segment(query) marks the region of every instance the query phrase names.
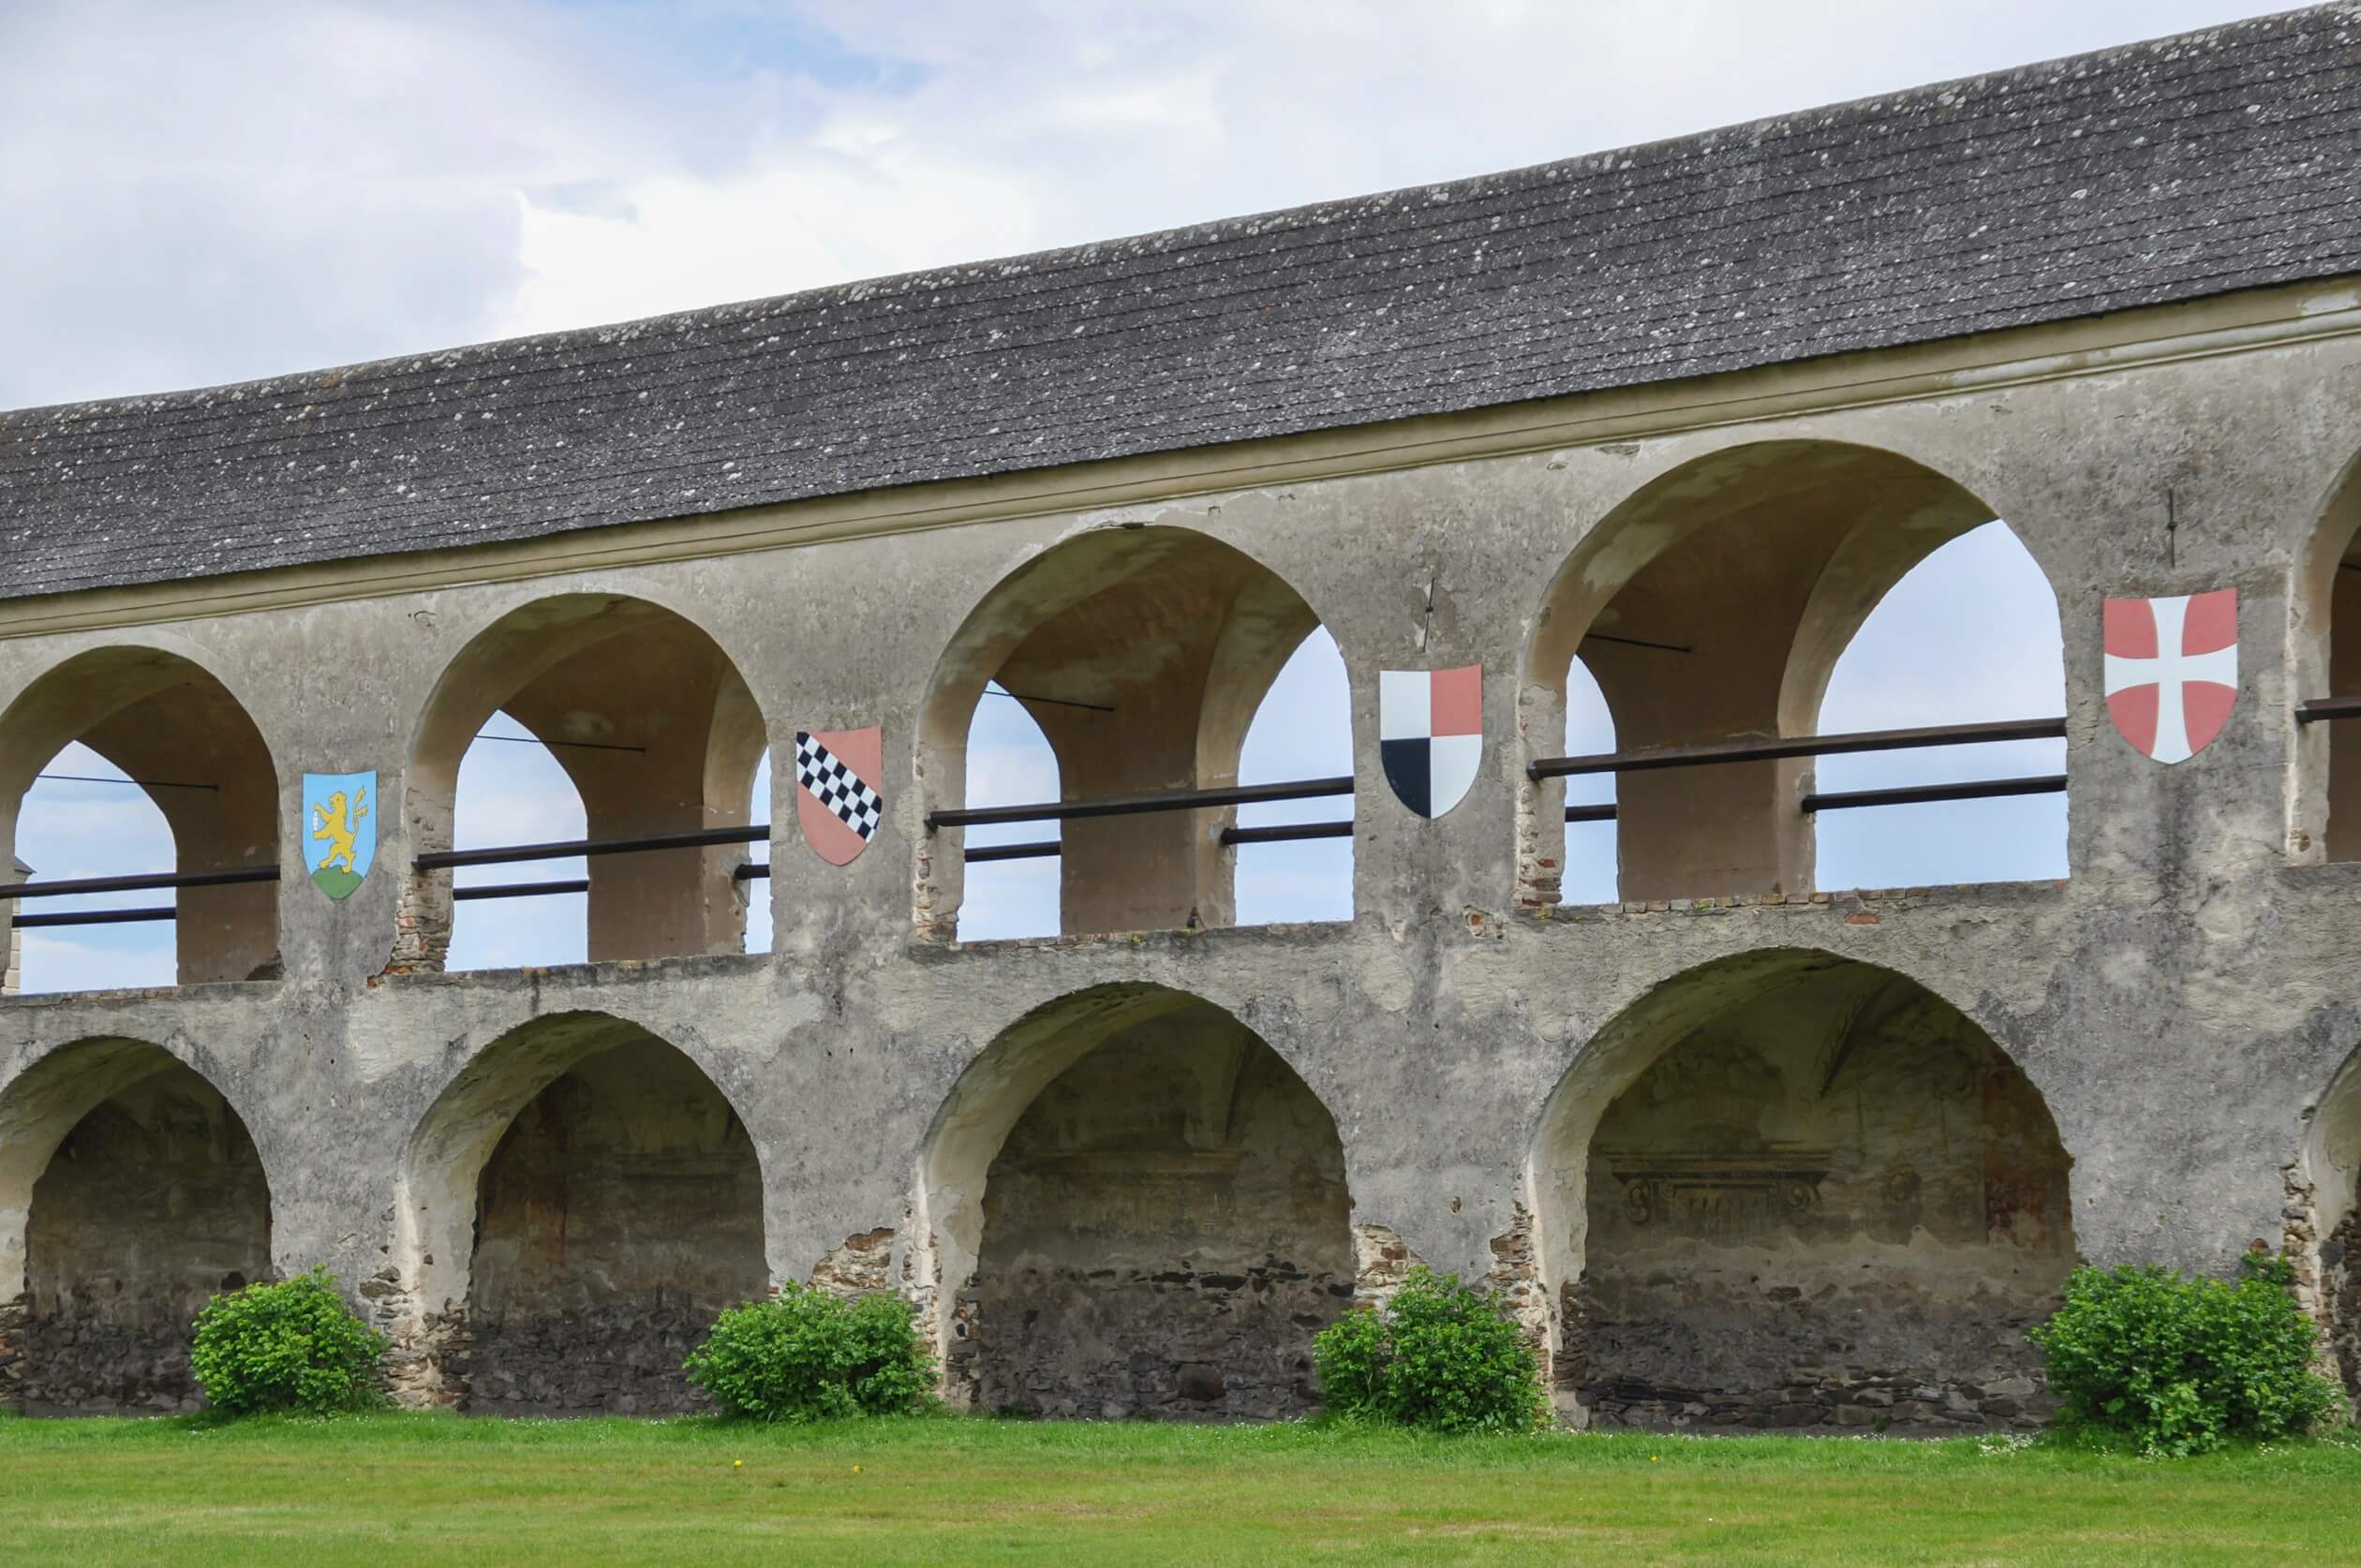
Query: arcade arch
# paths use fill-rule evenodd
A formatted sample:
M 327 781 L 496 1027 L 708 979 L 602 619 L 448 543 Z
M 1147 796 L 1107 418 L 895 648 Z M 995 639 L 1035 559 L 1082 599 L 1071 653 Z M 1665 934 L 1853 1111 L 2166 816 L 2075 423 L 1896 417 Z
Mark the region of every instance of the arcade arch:
M 997 584 L 970 614 L 940 658 L 920 723 L 918 769 L 931 809 L 957 809 L 967 802 L 967 747 L 976 704 L 993 682 L 1024 705 L 1054 751 L 1062 800 L 1077 801 L 1236 784 L 1245 732 L 1276 677 L 1320 621 L 1301 597 L 1272 571 L 1233 547 L 1190 529 L 1167 525 L 1094 529 L 1044 552 Z M 1195 809 L 1066 821 L 1060 836 L 1060 929 L 1073 934 L 1234 924 L 1235 851 L 1221 842 L 1234 811 Z M 963 829 L 939 831 L 922 863 L 916 911 L 922 930 L 955 936 L 964 891 Z
M 493 1042 L 450 1083 L 419 1124 L 404 1160 L 398 1217 L 420 1334 L 464 1322 L 467 1350 L 442 1335 L 440 1380 L 465 1409 L 511 1414 L 661 1413 L 702 1408 L 680 1366 L 721 1310 L 768 1293 L 760 1159 L 736 1110 L 689 1057 L 639 1027 L 604 1013 L 572 1013 L 533 1020 Z
M 171 827 L 171 860 L 142 870 L 191 873 L 277 865 L 279 858 L 279 791 L 275 765 L 260 731 L 221 680 L 182 655 L 151 647 L 111 646 L 77 654 L 37 678 L 0 716 L 0 842 L 15 845 L 15 860 L 53 880 L 64 874 L 55 842 L 27 842 L 22 814 L 37 776 L 53 771 L 52 762 L 77 741 L 134 783 L 112 788 L 141 792 Z M 278 968 L 278 889 L 270 880 L 144 892 L 128 900 L 142 907 L 174 906 L 174 971 L 180 984 L 272 978 Z M 52 908 L 45 901 L 23 908 L 28 915 Z M 9 864 L 0 860 L 0 871 L 18 880 Z
M 153 1413 L 195 1409 L 201 1399 L 189 1365 L 190 1323 L 213 1294 L 272 1277 L 271 1199 L 263 1165 L 244 1121 L 209 1080 L 155 1043 L 118 1038 L 87 1040 L 55 1051 L 23 1072 L 0 1096 L 0 1341 L 14 1338 L 22 1371 L 14 1390 L 24 1410 L 36 1413 Z
M 1579 660 L 1604 695 L 1619 747 L 1627 750 L 1813 734 L 1835 664 L 1878 604 L 1915 565 L 1947 543 L 1994 521 L 1994 510 L 1952 480 L 1893 451 L 1825 440 L 1782 440 L 1741 445 L 1689 461 L 1642 486 L 1588 533 L 1552 581 L 1526 654 L 1522 731 L 1538 737 L 1567 732 L 1568 675 Z M 1635 900 L 1809 890 L 1814 884 L 1814 819 L 1799 807 L 1816 777 L 1808 757 L 1662 769 L 1626 779 L 1616 796 L 1620 896 Z M 1556 896 L 1565 790 L 1553 779 L 1529 794 L 1523 877 L 1534 897 Z M 2046 715 L 1986 712 L 1993 720 Z M 1938 763 L 1921 777 L 1949 779 Z
M 1351 1303 L 1355 1259 L 1342 1146 L 1333 1119 L 1308 1086 L 1266 1042 L 1221 1008 L 1181 991 L 1126 984 L 1076 993 L 1037 1009 L 1005 1029 L 963 1074 L 936 1117 L 920 1161 L 918 1206 L 947 1384 L 956 1402 L 1051 1415 L 1180 1419 L 1276 1418 L 1312 1407 L 1311 1338 Z
M 1898 1428 L 2032 1425 L 2042 1408 L 2037 1357 L 2023 1332 L 2050 1310 L 2074 1259 L 2066 1154 L 2040 1093 L 1978 1026 L 1925 986 L 1886 969 L 1811 950 L 1782 948 L 1710 963 L 1656 985 L 1594 1037 L 1553 1093 L 1532 1147 L 1531 1182 L 1556 1320 L 1552 1377 L 1561 1404 L 1579 1403 L 1598 1426 Z
M 2326 1336 L 2331 1359 L 2351 1400 L 2361 1401 L 2361 1050 L 2356 1050 L 2342 1065 L 2311 1117 L 2306 1142 L 2304 1171 L 2309 1185 L 2309 1243 L 2304 1262 L 2314 1294 L 2313 1310 Z
M 550 750 L 580 796 L 589 837 L 603 839 L 745 826 L 753 782 L 768 740 L 762 714 L 737 667 L 711 637 L 676 613 L 642 599 L 604 594 L 574 594 L 539 600 L 512 610 L 474 637 L 446 671 L 429 703 L 413 748 L 404 810 L 411 839 L 422 854 L 451 848 L 458 768 L 489 717 L 502 711 Z M 749 859 L 742 845 L 597 855 L 587 860 L 587 957 L 592 961 L 740 952 L 743 946 L 747 885 L 733 875 Z M 395 962 L 405 969 L 440 969 L 452 934 L 451 873 L 409 873 Z M 521 880 L 548 879 L 545 862 L 507 866 Z M 558 841 L 545 833 L 527 842 Z
M 2315 629 L 2310 637 L 2296 639 L 2296 699 L 2361 698 L 2361 457 L 2350 465 L 2324 510 L 2296 593 L 2300 611 Z M 2361 718 L 2337 721 L 2306 723 L 2302 747 L 2310 776 L 2298 805 L 2297 836 L 2317 840 L 2322 857 L 2331 862 L 2361 860 Z

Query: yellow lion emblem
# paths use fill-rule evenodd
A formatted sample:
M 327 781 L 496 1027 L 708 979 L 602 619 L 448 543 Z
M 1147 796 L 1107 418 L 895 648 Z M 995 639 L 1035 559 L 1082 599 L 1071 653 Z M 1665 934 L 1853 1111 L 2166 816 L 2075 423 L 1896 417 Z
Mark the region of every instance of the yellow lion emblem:
M 325 805 L 315 804 L 312 808 L 316 822 L 310 838 L 330 845 L 318 868 L 323 870 L 340 865 L 342 869 L 357 875 L 354 865 L 355 840 L 360 823 L 369 815 L 366 789 L 361 789 L 349 800 L 345 791 L 333 791 Z

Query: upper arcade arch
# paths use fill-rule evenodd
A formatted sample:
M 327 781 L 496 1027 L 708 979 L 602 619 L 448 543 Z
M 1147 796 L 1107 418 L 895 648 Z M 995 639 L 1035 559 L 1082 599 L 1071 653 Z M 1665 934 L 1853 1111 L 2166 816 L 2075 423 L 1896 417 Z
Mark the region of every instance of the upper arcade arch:
M 2294 584 L 2296 628 L 2291 649 L 2295 700 L 2361 699 L 2361 456 L 2354 457 L 2341 475 L 2323 508 Z M 2354 733 L 2361 719 L 2299 723 L 2297 783 L 2291 839 L 2300 855 L 2332 861 L 2361 861 L 2361 736 Z
M 450 849 L 459 762 L 488 718 L 502 710 L 549 748 L 576 788 L 592 840 L 746 826 L 751 785 L 768 743 L 764 715 L 737 667 L 711 636 L 678 613 L 645 599 L 608 593 L 576 593 L 536 600 L 510 611 L 474 636 L 440 676 L 415 734 L 403 816 L 416 855 Z M 744 939 L 744 894 L 732 873 L 747 859 L 740 846 L 729 845 L 594 856 L 588 860 L 587 957 L 592 961 L 739 952 Z M 451 938 L 451 879 L 448 871 L 407 872 L 395 963 L 409 969 L 440 968 Z
M 975 704 L 995 680 L 1031 713 L 1055 751 L 1062 799 L 1070 802 L 1234 784 L 1245 733 L 1271 683 L 1320 620 L 1303 598 L 1276 573 L 1236 548 L 1191 528 L 1143 525 L 1091 529 L 1044 551 L 996 584 L 972 611 L 939 659 L 919 720 L 918 768 L 928 809 L 957 809 L 965 803 L 967 739 Z M 1074 934 L 1232 924 L 1235 854 L 1221 842 L 1232 811 L 1190 809 L 1064 821 L 1062 835 L 1061 929 Z M 923 931 L 955 934 L 965 870 L 958 840 L 937 835 L 922 862 L 917 911 Z
M 0 715 L 0 848 L 14 843 L 18 859 L 46 873 L 44 846 L 19 842 L 20 810 L 36 777 L 67 745 L 77 740 L 137 782 L 171 829 L 175 865 L 152 869 L 184 874 L 276 865 L 279 860 L 279 786 L 270 749 L 246 708 L 219 678 L 185 655 L 153 646 L 112 645 L 76 654 L 37 677 Z M 181 984 L 272 978 L 278 965 L 278 888 L 268 880 L 175 889 L 176 975 Z M 16 880 L 10 865 L 0 856 L 0 873 Z
M 1764 949 L 1712 962 L 1668 979 L 1635 1000 L 1589 1040 L 1551 1095 L 1532 1141 L 1527 1176 L 1554 1325 L 1552 1376 L 1560 1397 L 1609 1424 L 1786 1426 L 2024 1424 L 2038 1407 L 2037 1364 L 2022 1332 L 2049 1310 L 2075 1255 L 2066 1152 L 2041 1092 L 1982 1028 L 1933 989 L 1895 970 L 1813 949 Z
M 1812 735 L 1836 661 L 1886 593 L 1933 550 L 1995 519 L 1994 510 L 1953 479 L 1894 451 L 1818 438 L 1742 443 L 1688 460 L 1641 485 L 1584 535 L 1548 587 L 1524 654 L 1520 730 L 1533 738 L 1565 733 L 1567 672 L 1579 657 L 1604 694 L 1623 750 Z M 1810 890 L 1813 884 L 1813 819 L 1800 807 L 1815 773 L 1809 757 L 1664 769 L 1627 781 L 1616 794 L 1621 897 L 1639 900 Z M 1528 791 L 1521 875 L 1529 897 L 1554 897 L 1565 790 L 1552 779 Z

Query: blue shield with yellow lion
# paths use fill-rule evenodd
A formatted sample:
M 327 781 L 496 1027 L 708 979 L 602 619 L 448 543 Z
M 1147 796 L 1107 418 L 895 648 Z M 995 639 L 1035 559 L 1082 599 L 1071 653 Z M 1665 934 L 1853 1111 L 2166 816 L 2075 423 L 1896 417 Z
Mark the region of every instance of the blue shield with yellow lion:
M 304 860 L 313 880 L 331 899 L 344 899 L 359 887 L 373 864 L 377 838 L 377 774 L 373 771 L 340 775 L 305 774 L 304 777 Z

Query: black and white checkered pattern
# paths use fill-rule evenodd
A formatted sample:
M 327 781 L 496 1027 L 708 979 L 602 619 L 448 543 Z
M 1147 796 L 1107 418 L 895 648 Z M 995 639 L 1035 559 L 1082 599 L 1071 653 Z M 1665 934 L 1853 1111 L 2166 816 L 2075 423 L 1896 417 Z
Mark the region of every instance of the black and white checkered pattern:
M 803 787 L 865 840 L 871 837 L 882 821 L 883 797 L 808 732 L 796 733 L 798 781 Z

